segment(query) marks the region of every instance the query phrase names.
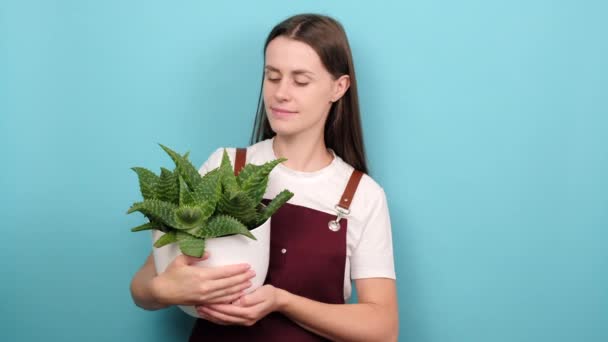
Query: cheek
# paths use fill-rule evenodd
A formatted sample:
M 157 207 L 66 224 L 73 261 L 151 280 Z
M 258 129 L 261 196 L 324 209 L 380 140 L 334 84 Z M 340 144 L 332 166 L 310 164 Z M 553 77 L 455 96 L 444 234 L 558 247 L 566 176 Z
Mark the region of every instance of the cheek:
M 330 96 L 328 90 L 323 88 L 316 88 L 307 90 L 306 97 L 306 101 L 308 106 L 317 110 L 322 110 L 329 106 L 330 102 Z

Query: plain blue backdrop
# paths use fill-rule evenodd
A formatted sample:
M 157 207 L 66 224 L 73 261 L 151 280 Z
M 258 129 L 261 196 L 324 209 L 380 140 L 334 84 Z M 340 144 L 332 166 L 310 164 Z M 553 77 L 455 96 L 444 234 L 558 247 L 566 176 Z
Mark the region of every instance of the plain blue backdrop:
M 271 27 L 292 13 L 317 12 L 337 17 L 346 27 L 354 54 L 371 174 L 387 191 L 393 227 L 400 314 L 400 341 L 443 342 L 500 341 L 608 341 L 608 26 L 606 1 L 365 1 L 236 1 L 3 1 L 0 5 L 0 142 L 1 154 L 0 341 L 184 341 L 194 321 L 176 309 L 148 313 L 131 303 L 129 282 L 150 251 L 151 237 L 146 233 L 131 233 L 129 229 L 145 221 L 140 214 L 125 215 L 129 206 L 140 199 L 134 165 L 158 170 L 174 165 L 156 143 L 163 143 L 179 151 L 191 150 L 191 160 L 199 165 L 218 147 L 247 145 L 261 81 L 263 42 Z

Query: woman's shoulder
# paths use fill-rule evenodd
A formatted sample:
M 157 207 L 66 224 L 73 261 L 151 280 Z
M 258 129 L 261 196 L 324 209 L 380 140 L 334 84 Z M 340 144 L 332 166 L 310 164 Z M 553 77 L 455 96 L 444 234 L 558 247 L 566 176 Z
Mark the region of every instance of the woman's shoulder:
M 382 202 L 386 202 L 386 195 L 383 187 L 373 177 L 366 173 L 363 173 L 360 180 L 353 198 L 353 206 L 357 205 L 359 207 L 364 208 L 377 205 Z M 338 176 L 342 178 L 344 183 L 344 187 L 346 186 L 355 168 L 340 158 L 339 161 L 339 166 L 341 171 Z
M 363 173 L 359 182 L 358 189 L 362 189 L 366 194 L 371 195 L 378 195 L 383 194 L 384 191 L 383 188 L 373 177 L 366 173 Z M 349 179 L 355 170 L 355 168 L 345 161 L 339 156 L 335 155 L 337 160 L 338 166 L 340 170 L 338 177 L 347 178 Z

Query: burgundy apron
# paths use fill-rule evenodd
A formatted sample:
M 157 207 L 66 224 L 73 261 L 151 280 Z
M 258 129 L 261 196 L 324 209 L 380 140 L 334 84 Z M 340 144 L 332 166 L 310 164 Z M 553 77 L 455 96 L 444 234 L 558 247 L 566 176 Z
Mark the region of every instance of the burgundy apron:
M 345 190 L 337 210 L 342 211 L 337 216 L 301 206 L 286 203 L 272 216 L 271 223 L 270 260 L 266 283 L 294 294 L 324 303 L 335 304 L 344 304 L 343 288 L 347 246 L 346 241 L 347 223 L 342 214 L 347 214 L 350 203 L 362 174 L 358 171 L 354 171 Z M 281 313 L 273 312 L 249 327 L 237 325 L 218 325 L 202 319 L 197 319 L 189 340 L 191 342 L 235 341 L 260 342 L 287 341 L 294 342 L 315 342 L 328 340 L 301 327 Z M 235 164 L 235 173 L 239 172 L 245 162 L 245 149 L 238 149 Z M 333 230 L 327 225 L 332 221 Z M 270 201 L 264 198 L 265 204 Z

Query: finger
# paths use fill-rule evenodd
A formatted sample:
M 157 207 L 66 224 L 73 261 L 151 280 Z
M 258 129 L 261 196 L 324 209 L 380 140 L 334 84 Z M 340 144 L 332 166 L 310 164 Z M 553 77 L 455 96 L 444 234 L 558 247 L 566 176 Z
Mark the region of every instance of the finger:
M 230 295 L 219 297 L 214 298 L 207 301 L 206 300 L 206 304 L 229 304 L 234 302 L 240 298 L 243 294 L 243 292 L 241 291 Z
M 210 304 L 200 308 L 220 313 L 226 315 L 240 318 L 244 319 L 250 316 L 252 309 L 230 304 Z
M 234 300 L 244 294 L 244 290 L 252 286 L 252 281 L 247 281 L 241 282 L 229 287 L 219 288 L 221 284 L 217 285 L 216 281 L 208 281 L 201 284 L 197 295 L 198 297 L 194 299 L 195 304 L 206 304 L 211 302 L 216 303 L 215 299 L 222 297 L 238 295 L 236 298 L 230 300 Z
M 213 267 L 205 268 L 205 278 L 211 280 L 215 280 L 220 279 L 227 278 L 244 273 L 252 267 L 248 264 L 233 264 L 235 265 L 230 265 L 218 267 Z
M 252 284 L 251 281 L 246 278 L 239 278 L 241 279 L 236 279 L 229 282 L 224 282 L 220 283 L 217 281 L 208 285 L 210 290 L 210 291 L 214 291 L 207 297 L 210 298 L 221 297 L 233 294 L 244 290 L 250 288 Z
M 244 290 L 248 288 L 252 285 L 250 281 L 246 281 L 248 282 L 241 283 L 229 288 L 225 288 L 216 290 L 210 293 L 208 293 L 201 298 L 201 303 L 210 303 L 211 300 L 215 300 L 217 298 L 236 295 L 237 294 L 242 295 Z
M 216 280 L 210 281 L 205 284 L 205 290 L 208 292 L 217 292 L 215 296 L 221 296 L 231 294 L 236 291 L 241 290 L 247 288 L 252 285 L 250 280 L 256 275 L 252 270 L 248 271 L 248 272 L 227 278 Z
M 212 309 L 208 307 L 202 307 L 199 311 L 211 318 L 217 320 L 221 322 L 232 324 L 245 324 L 248 320 L 242 317 L 229 315 Z
M 266 300 L 266 297 L 262 296 L 258 291 L 254 291 L 254 292 L 243 296 L 237 301 L 233 304 L 243 307 L 249 307 L 254 306 L 263 302 Z
M 227 304 L 232 302 L 244 295 L 244 290 L 251 286 L 251 282 L 247 282 L 238 285 L 229 289 L 223 289 L 217 290 L 211 293 L 207 292 L 200 293 L 190 300 L 184 305 L 196 305 L 219 304 Z

